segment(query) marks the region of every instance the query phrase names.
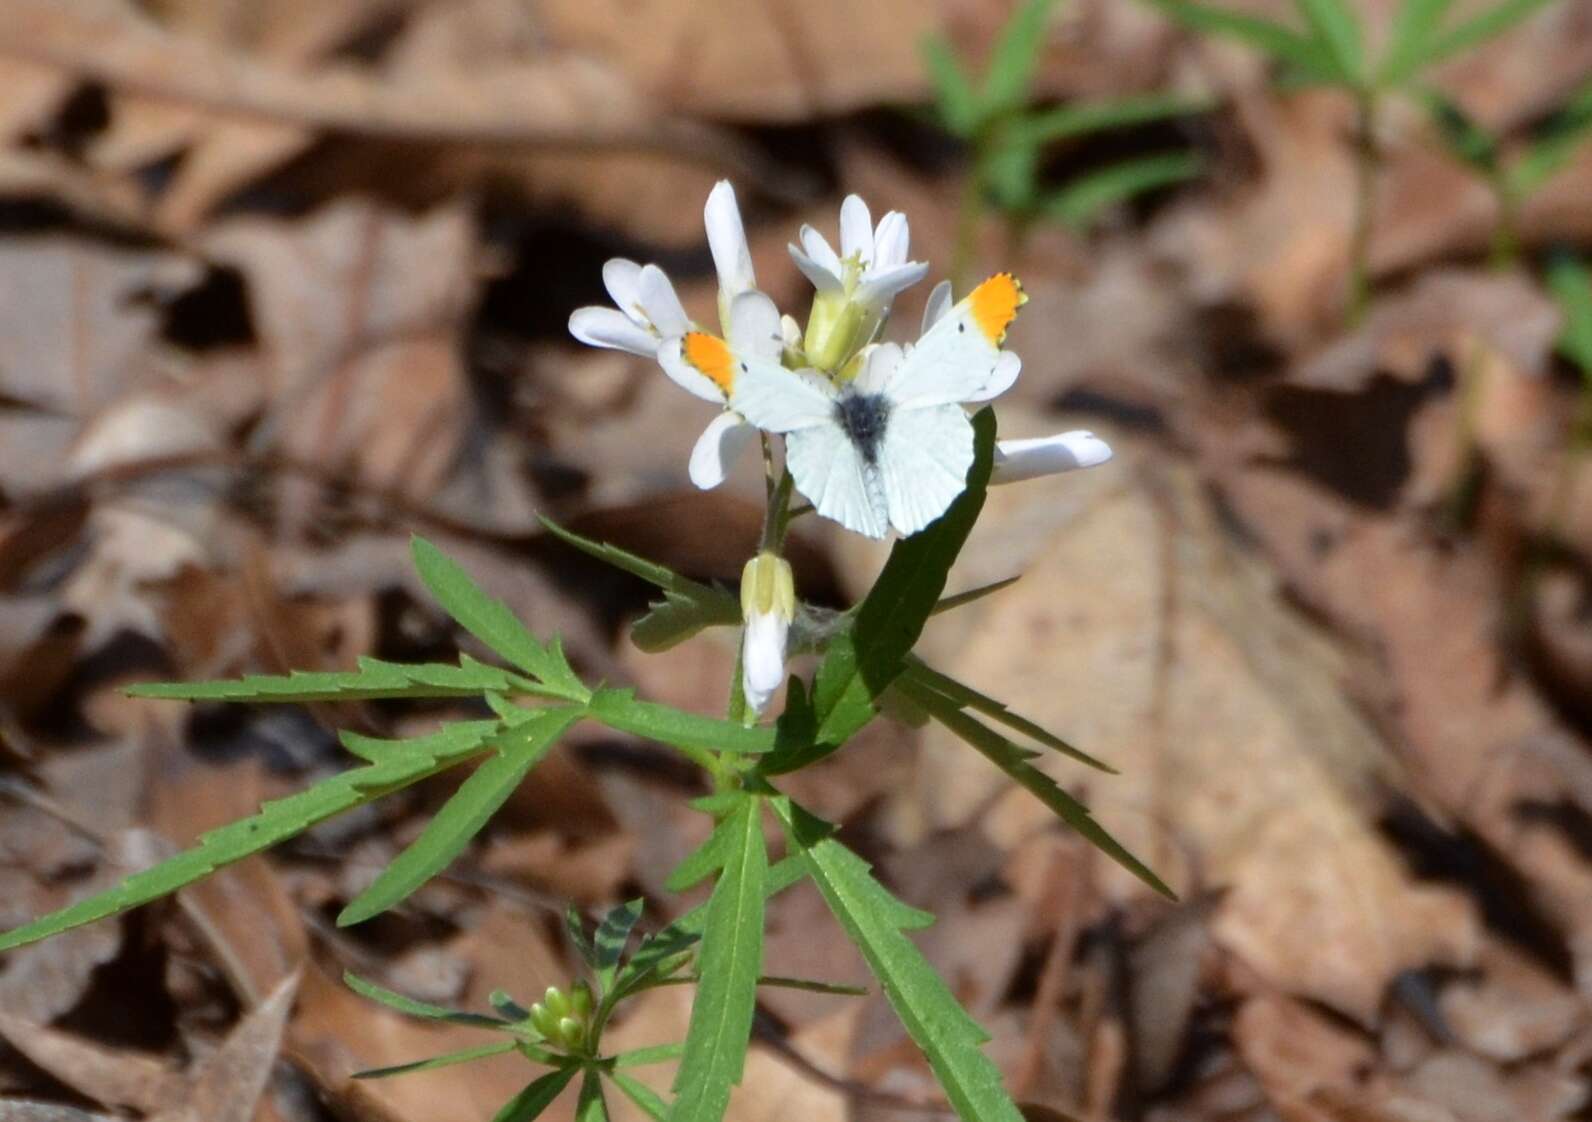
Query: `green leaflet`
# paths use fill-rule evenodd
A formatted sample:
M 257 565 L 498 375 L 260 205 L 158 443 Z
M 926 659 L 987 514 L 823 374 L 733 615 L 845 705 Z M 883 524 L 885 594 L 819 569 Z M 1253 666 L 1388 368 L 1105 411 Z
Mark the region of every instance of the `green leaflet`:
M 515 1041 L 509 1040 L 463 1049 L 422 1060 L 373 1069 L 367 1069 L 353 1073 L 353 1078 L 372 1080 L 457 1065 L 509 1052 L 516 1048 Z
M 1041 213 L 1076 229 L 1088 226 L 1107 208 L 1151 191 L 1186 181 L 1199 175 L 1204 165 L 1201 156 L 1194 152 L 1165 152 L 1122 162 L 1077 178 L 1047 197 L 1040 206 Z
M 930 668 L 915 656 L 909 656 L 904 676 L 905 680 L 944 696 L 959 708 L 971 709 L 1013 729 L 1041 744 L 1086 765 L 1111 774 L 1117 774 L 1117 769 L 1078 749 L 1033 722 L 1014 713 L 1003 703 Z
M 1092 133 L 1205 112 L 1214 107 L 1214 99 L 1180 94 L 1156 93 L 1066 105 L 1036 112 L 1011 123 L 1013 132 L 1024 144 L 1037 145 L 1083 136 Z
M 1563 169 L 1592 127 L 1592 82 L 1584 85 L 1539 128 L 1531 144 L 1511 169 L 1511 178 L 1514 189 L 1523 196 L 1532 193 Z
M 799 853 L 833 914 L 862 953 L 909 1034 L 928 1059 L 953 1109 L 964 1122 L 1022 1122 L 1022 1116 L 1003 1088 L 999 1071 L 980 1047 L 990 1038 L 960 1005 L 915 945 L 903 933 L 903 919 L 920 915 L 897 900 L 871 874 L 865 862 L 832 837 L 832 829 L 783 796 L 769 801 L 786 828 L 792 850 Z
M 595 542 L 562 527 L 544 517 L 539 520 L 549 532 L 576 549 L 655 585 L 664 591 L 664 601 L 652 603 L 650 611 L 632 626 L 632 638 L 639 649 L 651 653 L 667 650 L 707 627 L 717 625 L 738 626 L 741 622 L 741 609 L 738 599 L 725 590 L 685 578 L 666 567 L 609 544 Z
M 948 42 L 942 37 L 935 35 L 926 38 L 921 45 L 920 52 L 935 88 L 938 108 L 942 122 L 952 134 L 965 138 L 970 138 L 980 124 L 980 108 L 977 95 Z
M 723 824 L 722 868 L 707 906 L 698 964 L 701 977 L 692 1010 L 685 1046 L 674 1084 L 676 1100 L 669 1116 L 672 1122 L 717 1122 L 724 1117 L 732 1086 L 740 1082 L 751 1026 L 762 954 L 768 861 L 761 826 L 761 797 L 749 796 Z
M 493 1016 L 457 1011 L 411 998 L 380 986 L 345 970 L 343 977 L 344 983 L 361 996 L 379 1003 L 406 1015 L 460 1025 L 506 1031 L 512 1027 L 510 1023 Z
M 1357 86 L 1363 84 L 1365 70 L 1361 28 L 1356 13 L 1346 0 L 1294 0 L 1296 7 L 1310 28 L 1316 40 L 1325 45 L 1333 60 L 1335 66 L 1348 84 Z
M 1015 576 L 1000 580 L 940 599 L 930 613 L 931 617 L 968 605 L 1013 585 L 1021 578 Z
M 1503 2 L 1483 11 L 1449 31 L 1435 35 L 1430 41 L 1425 54 L 1424 65 L 1433 65 L 1481 44 L 1500 35 L 1548 4 L 1552 0 L 1503 0 Z
M 1592 387 L 1592 277 L 1578 260 L 1568 254 L 1556 255 L 1549 268 L 1548 277 L 1549 287 L 1564 314 L 1565 323 L 1558 342 L 1558 349 L 1579 367 L 1588 385 Z
M 572 1064 L 545 1074 L 527 1086 L 494 1115 L 492 1122 L 531 1122 L 545 1111 L 569 1083 L 580 1068 Z
M 665 705 L 637 700 L 632 690 L 604 688 L 592 695 L 589 705 L 589 715 L 612 728 L 671 744 L 736 753 L 765 753 L 775 748 L 776 733 L 772 728 L 749 728 L 725 720 L 684 712 Z
M 1194 30 L 1228 35 L 1241 40 L 1260 51 L 1292 66 L 1304 76 L 1313 80 L 1342 81 L 1334 54 L 1326 44 L 1298 33 L 1264 18 L 1250 16 L 1197 0 L 1148 0 L 1155 6 L 1177 21 Z
M 1032 793 L 1085 839 L 1157 892 L 1175 901 L 1176 896 L 1164 882 L 1093 819 L 1086 807 L 1064 791 L 1052 779 L 1027 762 L 1036 754 L 1025 751 L 967 714 L 952 700 L 912 681 L 903 680 L 900 689 L 948 729 L 977 750 L 1013 779 Z
M 631 932 L 641 917 L 643 906 L 642 899 L 635 899 L 611 909 L 604 918 L 595 935 L 593 968 L 602 991 L 606 993 L 613 988 L 618 966 Z
M 581 708 L 563 707 L 532 713 L 492 738 L 491 745 L 498 750 L 473 772 L 428 823 L 422 834 L 391 862 L 337 917 L 337 926 L 348 926 L 365 920 L 396 905 L 452 862 L 514 791 L 530 769 L 540 762 L 558 738 L 583 715 Z
M 575 1122 L 607 1122 L 608 1114 L 599 1074 L 594 1068 L 587 1068 L 584 1075 L 575 1114 Z
M 147 870 L 128 877 L 116 887 L 1 935 L 1 952 L 86 923 L 112 916 L 174 891 L 224 866 L 259 852 L 322 821 L 421 780 L 484 750 L 501 725 L 495 720 L 456 723 L 431 736 L 391 742 L 391 752 L 377 762 L 339 774 L 303 792 L 264 804 L 257 814 L 203 834 L 197 845 Z
M 612 1056 L 613 1068 L 645 1066 L 665 1062 L 679 1058 L 683 1050 L 683 1043 L 672 1043 L 634 1049 Z
M 649 1087 L 625 1073 L 616 1070 L 609 1073 L 610 1080 L 649 1117 L 657 1122 L 665 1122 L 669 1108 L 667 1103 Z
M 984 502 L 993 456 L 996 423 L 992 409 L 984 408 L 973 419 L 976 434 L 975 455 L 965 489 L 941 518 L 911 537 L 897 541 L 877 582 L 857 610 L 851 629 L 833 641 L 815 676 L 811 712 L 803 705 L 793 705 L 778 721 L 784 743 L 763 763 L 762 772 L 772 775 L 797 769 L 833 751 L 864 726 L 876 713 L 876 700 L 895 679 L 939 601 L 950 569 L 965 543 Z
M 1452 0 L 1405 0 L 1399 7 L 1378 70 L 1377 79 L 1384 87 L 1397 87 L 1412 77 L 1426 63 L 1426 51 L 1452 4 Z
M 569 701 L 585 701 L 588 691 L 571 669 L 556 638 L 544 646 L 501 601 L 487 595 L 460 566 L 430 542 L 417 536 L 412 539 L 411 551 L 418 574 L 439 603 L 452 618 L 493 651 Z
M 391 698 L 436 698 L 478 696 L 487 691 L 510 691 L 522 688 L 522 680 L 498 668 L 464 657 L 459 665 L 433 664 L 404 665 L 361 657 L 354 672 L 293 672 L 284 676 L 248 675 L 236 680 L 195 683 L 140 683 L 128 688 L 129 696 L 177 700 L 274 703 L 364 700 Z
M 1044 43 L 1044 36 L 1055 0 L 1027 0 L 1004 26 L 992 52 L 979 100 L 983 116 L 994 117 L 1020 109 L 1026 101 Z

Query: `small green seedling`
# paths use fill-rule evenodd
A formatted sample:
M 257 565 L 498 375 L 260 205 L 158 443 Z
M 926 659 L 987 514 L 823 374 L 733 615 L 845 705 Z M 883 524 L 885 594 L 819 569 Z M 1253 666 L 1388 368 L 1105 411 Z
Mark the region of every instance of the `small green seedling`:
M 1056 0 L 1028 0 L 1018 8 L 999 36 L 980 87 L 976 87 L 967 67 L 946 39 L 935 35 L 924 42 L 923 55 L 936 89 L 936 116 L 945 129 L 967 143 L 972 154 L 972 168 L 963 210 L 953 277 L 959 276 L 970 253 L 971 237 L 986 205 L 992 205 L 1006 217 L 1010 230 L 1018 237 L 1036 221 L 1056 221 L 1075 229 L 1087 228 L 1110 206 L 1197 176 L 1203 165 L 1197 152 L 1174 150 L 1122 161 L 1058 186 L 1047 185 L 1042 174 L 1045 156 L 1059 145 L 1097 133 L 1201 113 L 1212 108 L 1211 98 L 1159 93 L 1049 107 L 1035 106 L 1032 90 L 1047 26 Z

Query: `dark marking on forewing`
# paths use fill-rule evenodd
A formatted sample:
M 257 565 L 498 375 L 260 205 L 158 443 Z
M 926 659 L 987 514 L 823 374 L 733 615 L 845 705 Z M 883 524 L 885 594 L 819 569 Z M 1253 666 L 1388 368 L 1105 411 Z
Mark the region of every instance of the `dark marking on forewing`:
M 888 421 L 890 409 L 889 400 L 882 394 L 866 394 L 847 392 L 836 401 L 835 408 L 837 421 L 846 433 L 867 465 L 875 466 Z

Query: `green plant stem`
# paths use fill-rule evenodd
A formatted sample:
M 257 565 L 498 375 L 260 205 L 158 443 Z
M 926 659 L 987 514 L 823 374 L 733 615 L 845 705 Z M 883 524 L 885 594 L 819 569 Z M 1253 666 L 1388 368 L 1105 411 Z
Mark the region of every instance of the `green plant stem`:
M 1374 214 L 1379 163 L 1376 138 L 1378 110 L 1378 95 L 1373 89 L 1356 92 L 1356 125 L 1355 148 L 1356 172 L 1355 206 L 1350 251 L 1350 274 L 1347 319 L 1350 326 L 1360 324 L 1369 307 L 1371 294 L 1370 250 L 1374 228 Z
M 974 146 L 974 159 L 968 172 L 957 214 L 955 243 L 950 273 L 953 295 L 963 292 L 968 268 L 971 263 L 978 226 L 983 216 L 983 200 L 981 172 L 986 162 L 985 141 L 981 138 Z

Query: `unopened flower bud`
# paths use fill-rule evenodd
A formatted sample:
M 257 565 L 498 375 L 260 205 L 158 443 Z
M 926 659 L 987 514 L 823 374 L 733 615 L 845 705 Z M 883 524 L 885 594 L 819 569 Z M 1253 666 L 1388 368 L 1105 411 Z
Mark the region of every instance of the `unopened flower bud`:
M 585 1027 L 584 1022 L 573 1017 L 564 1017 L 559 1020 L 557 1027 L 558 1038 L 565 1048 L 572 1050 L 580 1049 L 584 1045 Z
M 558 987 L 549 986 L 544 997 L 545 1006 L 555 1019 L 567 1016 L 570 1010 L 570 1000 Z
M 1111 459 L 1112 451 L 1108 443 L 1085 430 L 1072 430 L 1043 438 L 999 441 L 996 446 L 990 484 L 995 485 L 1010 483 L 1101 464 Z
M 750 710 L 760 714 L 784 680 L 786 647 L 790 624 L 795 614 L 794 577 L 789 563 L 773 553 L 763 552 L 748 562 L 743 571 L 741 590 L 744 623 L 742 657 L 743 692 Z

